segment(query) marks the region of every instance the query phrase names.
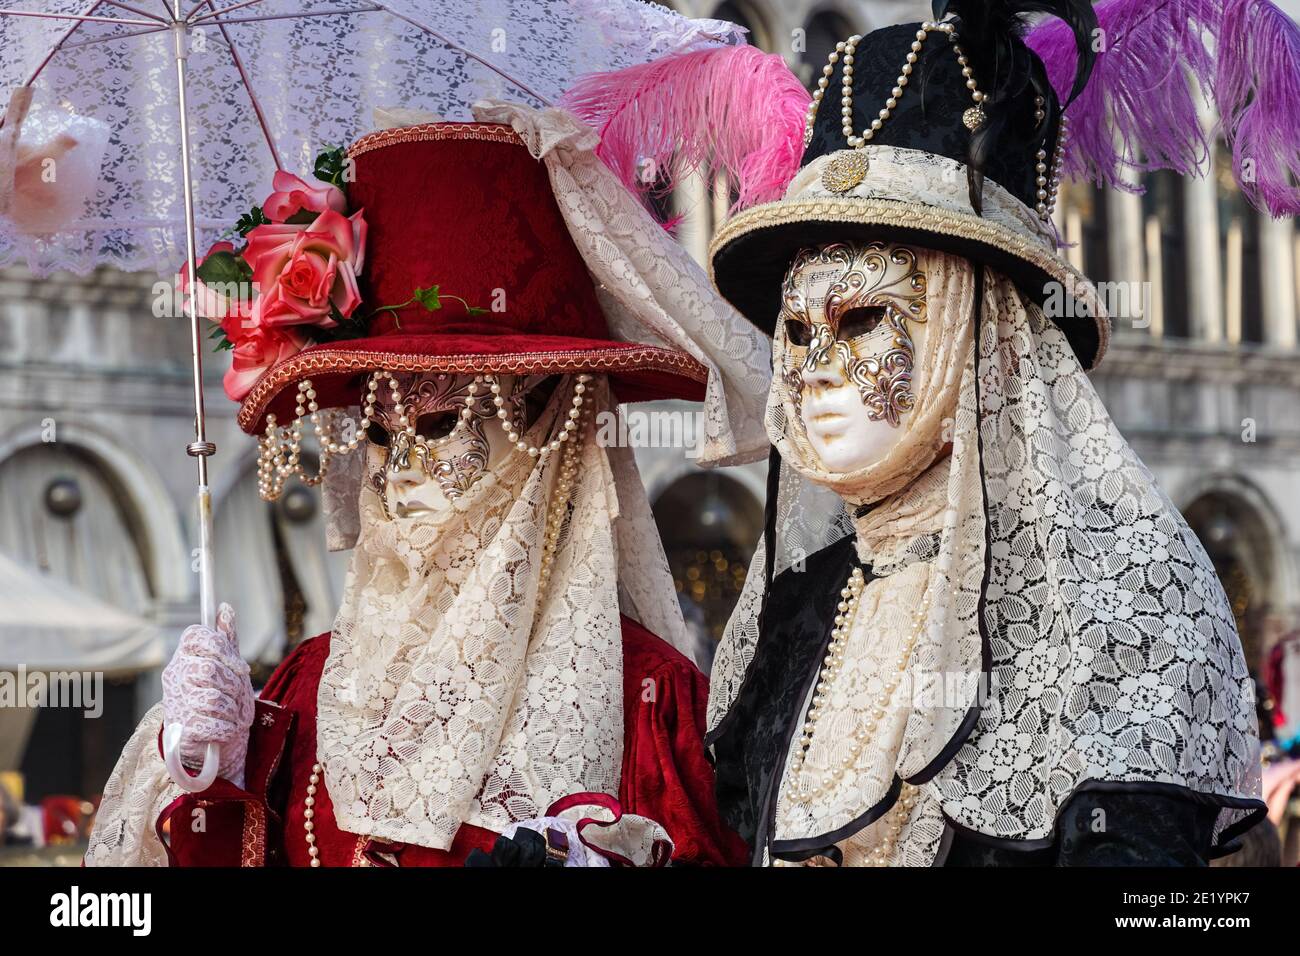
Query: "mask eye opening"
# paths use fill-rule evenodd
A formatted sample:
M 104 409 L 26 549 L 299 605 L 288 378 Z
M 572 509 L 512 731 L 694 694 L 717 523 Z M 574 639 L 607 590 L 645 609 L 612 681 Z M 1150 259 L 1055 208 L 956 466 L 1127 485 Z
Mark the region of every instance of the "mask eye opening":
M 839 316 L 838 338 L 847 341 L 869 334 L 877 328 L 885 319 L 887 312 L 886 306 L 876 305 L 852 307 Z
M 812 336 L 812 329 L 800 320 L 791 318 L 785 320 L 785 325 L 787 340 L 790 344 L 801 347 L 806 347 L 811 344 Z
M 531 427 L 536 421 L 549 402 L 563 376 L 557 374 L 548 376 L 525 390 L 522 396 L 524 404 L 524 423 L 526 427 Z
M 390 443 L 390 437 L 388 432 L 379 422 L 371 421 L 367 428 L 367 439 L 373 444 L 379 447 L 387 448 Z
M 422 438 L 428 440 L 435 440 L 443 438 L 450 434 L 455 427 L 459 419 L 459 409 L 451 409 L 428 413 L 420 416 L 416 422 L 416 432 Z

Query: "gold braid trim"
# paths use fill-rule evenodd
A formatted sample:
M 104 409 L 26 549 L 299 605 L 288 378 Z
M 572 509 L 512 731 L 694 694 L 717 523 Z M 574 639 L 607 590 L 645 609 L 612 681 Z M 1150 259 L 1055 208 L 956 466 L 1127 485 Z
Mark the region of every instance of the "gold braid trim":
M 925 204 L 892 200 L 845 197 L 777 201 L 753 207 L 737 214 L 719 229 L 709 247 L 709 274 L 716 288 L 715 259 L 724 246 L 753 232 L 801 222 L 822 222 L 896 226 L 977 241 L 1020 258 L 1063 284 L 1072 295 L 1085 303 L 1098 328 L 1099 344 L 1093 367 L 1099 364 L 1108 346 L 1110 330 L 1104 307 L 1091 283 L 1038 239 L 1020 235 L 1010 228 L 974 215 L 939 208 Z
M 523 142 L 511 127 L 503 124 L 448 122 L 423 124 L 375 131 L 360 138 L 349 147 L 347 156 L 354 158 L 365 153 L 400 143 L 424 141 L 459 140 L 472 140 L 511 143 L 522 146 Z
M 488 373 L 539 374 L 587 372 L 597 374 L 624 371 L 653 370 L 669 372 L 700 383 L 708 383 L 708 368 L 688 354 L 654 345 L 606 351 L 569 351 L 441 356 L 414 354 L 398 354 L 337 348 L 305 350 L 287 359 L 264 374 L 241 404 L 237 419 L 240 428 L 250 433 L 279 392 L 303 378 L 323 374 L 350 374 L 381 370 L 422 373 L 441 372 L 463 375 Z

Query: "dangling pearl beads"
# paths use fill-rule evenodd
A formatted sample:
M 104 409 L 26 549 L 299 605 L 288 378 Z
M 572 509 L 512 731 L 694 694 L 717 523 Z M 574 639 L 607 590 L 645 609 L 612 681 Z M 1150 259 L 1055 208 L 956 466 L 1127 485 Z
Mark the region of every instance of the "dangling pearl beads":
M 589 375 L 580 375 L 575 385 L 575 399 L 561 433 L 563 439 L 571 433 L 575 436 L 565 447 L 545 525 L 543 551 L 539 573 L 538 595 L 544 595 L 550 578 L 562 526 L 567 513 L 573 485 L 577 473 L 585 422 L 581 399 L 586 390 L 586 383 L 591 380 Z
M 1059 192 L 1065 146 L 1068 136 L 1068 120 L 1063 114 L 1060 119 L 1057 140 L 1050 166 L 1050 176 L 1046 149 L 1039 148 L 1036 155 L 1036 200 L 1035 211 L 1044 221 L 1049 220 L 1053 212 Z M 1040 122 L 1045 115 L 1042 105 L 1044 100 L 1039 96 L 1038 101 L 1039 107 L 1036 115 Z
M 280 496 L 287 481 L 296 475 L 307 485 L 314 486 L 321 482 L 328 470 L 330 459 L 354 451 L 365 438 L 366 431 L 375 414 L 374 404 L 380 372 L 370 378 L 360 424 L 351 439 L 343 440 L 336 428 L 337 420 L 330 410 L 322 411 L 317 401 L 317 393 L 310 379 L 305 379 L 298 384 L 295 406 L 295 421 L 286 429 L 277 428 L 276 416 L 268 413 L 265 434 L 259 441 L 258 480 L 259 496 L 264 500 L 275 500 Z M 320 445 L 320 462 L 317 474 L 309 475 L 303 472 L 301 461 L 302 418 L 308 415 Z
M 875 734 L 907 669 L 915 644 L 924 628 L 929 609 L 931 588 L 927 589 L 920 607 L 913 615 L 912 628 L 897 659 L 889 681 L 877 697 L 875 709 L 855 730 L 849 753 L 815 785 L 803 775 L 804 764 L 815 733 L 816 725 L 830 696 L 831 687 L 843 668 L 845 650 L 864 585 L 864 575 L 861 568 L 855 567 L 841 593 L 830 641 L 799 744 L 792 758 L 792 777 L 797 782 L 793 799 L 798 803 L 805 805 L 827 794 L 843 775 L 855 766 L 860 755 Z
M 307 844 L 311 867 L 319 867 L 321 863 L 316 842 L 314 818 L 315 814 L 315 797 L 323 768 L 318 762 L 313 764 L 304 801 L 304 821 L 305 839 Z
M 520 451 L 526 452 L 530 457 L 537 458 L 548 453 L 557 451 L 563 443 L 569 441 L 571 434 L 577 430 L 587 384 L 591 379 L 591 375 L 581 374 L 577 376 L 567 420 L 560 434 L 546 444 L 539 446 L 529 446 L 512 426 L 509 411 L 506 407 L 506 401 L 495 375 L 487 374 L 480 379 L 488 384 L 496 410 L 496 415 L 509 440 Z
M 880 840 L 869 852 L 866 863 L 870 867 L 886 867 L 891 865 L 894 851 L 903 828 L 910 818 L 919 796 L 919 789 L 904 782 L 901 788 L 898 800 L 878 823 L 881 830 Z

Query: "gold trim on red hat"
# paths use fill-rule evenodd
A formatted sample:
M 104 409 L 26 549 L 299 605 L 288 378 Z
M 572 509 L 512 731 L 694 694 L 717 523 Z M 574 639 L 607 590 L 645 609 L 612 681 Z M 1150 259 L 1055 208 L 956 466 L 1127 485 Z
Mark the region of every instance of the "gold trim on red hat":
M 428 355 L 334 348 L 305 350 L 274 367 L 259 380 L 242 402 L 237 418 L 240 428 L 250 433 L 280 391 L 302 378 L 320 374 L 359 373 L 380 370 L 411 372 L 444 372 L 463 375 L 489 373 L 531 374 L 573 372 L 603 373 L 644 370 L 669 372 L 703 384 L 708 380 L 708 368 L 687 353 L 655 346 L 641 346 L 623 349 L 492 354 Z
M 473 140 L 510 143 L 523 146 L 523 142 L 511 127 L 503 124 L 444 122 L 392 128 L 376 131 L 361 137 L 348 148 L 347 155 L 353 158 L 368 152 L 400 143 L 424 141 L 457 140 Z

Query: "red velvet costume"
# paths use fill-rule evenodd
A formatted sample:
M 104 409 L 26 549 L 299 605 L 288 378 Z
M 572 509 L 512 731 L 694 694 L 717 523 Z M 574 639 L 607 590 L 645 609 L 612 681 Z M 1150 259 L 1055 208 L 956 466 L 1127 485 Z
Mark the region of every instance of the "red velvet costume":
M 250 737 L 245 790 L 220 777 L 207 792 L 180 797 L 167 807 L 158 822 L 159 833 L 170 830 L 169 859 L 179 866 L 308 866 L 303 814 L 309 775 L 316 758 L 316 692 L 329 649 L 329 633 L 305 641 L 277 668 L 259 698 Z M 661 824 L 674 840 L 674 862 L 705 865 L 743 865 L 748 854 L 742 840 L 721 821 L 715 802 L 712 771 L 703 747 L 708 679 L 686 658 L 636 622 L 623 617 L 624 753 L 618 798 L 625 812 L 646 816 Z M 331 802 L 323 781 L 317 787 L 315 810 L 316 843 L 323 866 L 459 866 L 474 847 L 490 851 L 497 834 L 478 827 L 463 824 L 449 850 L 392 844 L 340 831 L 335 821 Z

